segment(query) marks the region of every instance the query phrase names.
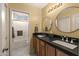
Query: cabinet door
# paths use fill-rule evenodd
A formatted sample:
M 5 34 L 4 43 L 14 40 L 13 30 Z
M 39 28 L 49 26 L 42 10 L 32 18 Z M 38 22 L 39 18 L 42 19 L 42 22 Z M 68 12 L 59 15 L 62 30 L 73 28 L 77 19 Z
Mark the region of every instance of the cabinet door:
M 33 47 L 36 48 L 37 47 L 36 43 L 37 45 L 37 41 L 36 38 L 33 38 Z
M 36 40 L 34 36 L 33 37 L 30 44 L 30 54 L 32 55 L 36 55 L 36 48 L 38 46 L 34 44 L 36 44 Z
M 33 44 L 34 54 L 38 53 L 37 52 L 37 42 L 36 38 L 33 38 Z
M 46 45 L 46 56 L 55 56 L 55 48 L 54 47 L 47 44 Z
M 56 49 L 56 56 L 69 56 L 67 54 L 62 51 L 58 49 Z
M 44 42 L 40 40 L 39 45 L 40 43 L 39 54 L 41 56 L 45 56 L 45 52 L 46 50 L 45 46 L 45 42 Z
M 45 47 L 44 46 L 40 46 L 39 55 L 40 56 L 45 56 Z
M 33 45 L 34 53 L 35 55 L 39 55 L 39 46 L 40 48 L 39 43 L 40 40 L 36 38 L 33 38 Z

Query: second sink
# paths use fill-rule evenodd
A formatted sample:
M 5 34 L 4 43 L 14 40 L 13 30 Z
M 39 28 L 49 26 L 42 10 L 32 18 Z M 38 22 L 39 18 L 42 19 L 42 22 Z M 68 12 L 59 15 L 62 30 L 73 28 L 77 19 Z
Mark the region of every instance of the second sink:
M 76 45 L 75 45 L 68 43 L 58 40 L 53 40 L 55 41 L 51 41 L 57 44 L 61 45 L 70 49 L 74 49 L 78 46 Z

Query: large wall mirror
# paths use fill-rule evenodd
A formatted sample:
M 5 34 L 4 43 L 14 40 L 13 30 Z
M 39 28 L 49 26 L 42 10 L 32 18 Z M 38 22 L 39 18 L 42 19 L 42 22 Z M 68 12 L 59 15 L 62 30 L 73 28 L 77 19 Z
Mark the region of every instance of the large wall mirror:
M 66 8 L 59 13 L 56 19 L 56 26 L 59 31 L 66 32 L 74 32 L 78 30 L 79 28 L 79 7 L 68 7 Z

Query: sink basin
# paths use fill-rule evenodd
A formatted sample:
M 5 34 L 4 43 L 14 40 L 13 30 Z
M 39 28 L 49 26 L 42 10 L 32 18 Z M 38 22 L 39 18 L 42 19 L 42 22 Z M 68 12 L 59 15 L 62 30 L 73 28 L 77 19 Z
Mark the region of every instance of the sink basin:
M 47 35 L 36 35 L 39 37 L 45 37 Z
M 68 43 L 58 40 L 54 40 L 56 41 L 51 41 L 57 44 L 61 45 L 70 49 L 74 49 L 78 46 L 76 45 L 75 45 Z

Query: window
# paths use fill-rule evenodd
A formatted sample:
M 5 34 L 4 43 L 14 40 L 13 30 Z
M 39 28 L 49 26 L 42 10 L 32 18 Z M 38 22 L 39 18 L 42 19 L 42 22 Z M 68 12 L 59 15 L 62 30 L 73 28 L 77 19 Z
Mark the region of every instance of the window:
M 13 10 L 12 13 L 12 19 L 16 21 L 28 20 L 29 18 L 29 14 L 27 13 L 17 11 Z

